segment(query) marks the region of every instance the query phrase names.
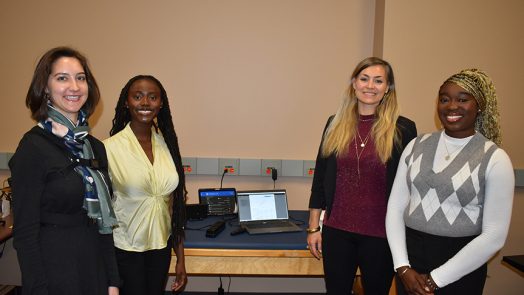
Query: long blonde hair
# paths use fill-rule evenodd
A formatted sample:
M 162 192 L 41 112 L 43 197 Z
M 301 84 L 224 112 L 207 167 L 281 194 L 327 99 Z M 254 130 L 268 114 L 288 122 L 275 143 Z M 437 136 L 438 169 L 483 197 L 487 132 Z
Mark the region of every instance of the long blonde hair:
M 375 145 L 376 151 L 382 163 L 386 163 L 391 156 L 394 144 L 400 142 L 400 135 L 396 127 L 396 122 L 400 112 L 397 101 L 393 70 L 389 63 L 377 57 L 368 57 L 360 62 L 355 68 L 351 77 L 351 82 L 365 69 L 371 66 L 379 65 L 383 67 L 386 73 L 386 77 L 388 86 L 388 90 L 375 110 L 376 119 L 372 127 L 371 132 Z M 338 157 L 348 152 L 349 143 L 355 136 L 359 116 L 358 109 L 358 102 L 353 85 L 353 83 L 350 83 L 340 106 L 325 133 L 322 144 L 321 152 L 324 157 L 334 154 Z

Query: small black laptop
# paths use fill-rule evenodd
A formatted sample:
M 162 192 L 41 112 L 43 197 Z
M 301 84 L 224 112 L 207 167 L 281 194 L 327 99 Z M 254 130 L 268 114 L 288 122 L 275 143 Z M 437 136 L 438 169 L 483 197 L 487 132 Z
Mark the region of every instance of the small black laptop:
M 213 215 L 217 216 L 233 214 L 235 213 L 236 197 L 236 188 L 202 188 L 198 190 L 199 196 L 199 203 L 202 205 L 207 205 L 208 208 L 207 215 Z
M 302 231 L 302 229 L 293 222 L 289 220 L 287 196 L 286 190 L 255 190 L 251 191 L 237 191 L 237 196 L 239 220 L 240 226 L 244 228 L 250 234 L 263 234 L 270 233 L 293 232 Z

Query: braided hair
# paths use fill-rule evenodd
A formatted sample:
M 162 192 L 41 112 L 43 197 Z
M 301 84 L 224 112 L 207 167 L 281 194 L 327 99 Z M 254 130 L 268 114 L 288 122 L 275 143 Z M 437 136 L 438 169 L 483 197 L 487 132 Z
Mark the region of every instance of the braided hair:
M 151 75 L 137 75 L 129 80 L 126 85 L 122 88 L 119 99 L 115 108 L 115 116 L 112 121 L 112 128 L 110 131 L 110 137 L 124 129 L 131 120 L 131 116 L 129 110 L 126 106 L 129 90 L 133 83 L 139 80 L 149 80 L 155 83 L 160 89 L 163 106 L 160 110 L 156 118 L 156 122 L 153 122 L 156 132 L 160 129 L 175 165 L 179 178 L 179 184 L 173 193 L 174 199 L 173 205 L 172 222 L 173 246 L 176 247 L 182 240 L 184 236 L 184 228 L 186 220 L 185 209 L 185 205 L 187 198 L 187 192 L 185 184 L 185 177 L 182 165 L 182 161 L 177 136 L 174 127 L 169 105 L 169 100 L 166 92 L 160 81 Z
M 494 85 L 490 77 L 484 72 L 478 69 L 466 69 L 449 77 L 444 83 L 453 83 L 461 87 L 473 96 L 477 102 L 480 112 L 477 116 L 475 125 L 475 129 L 487 138 L 500 146 L 502 138 L 499 122 L 500 117 L 497 104 L 497 97 Z

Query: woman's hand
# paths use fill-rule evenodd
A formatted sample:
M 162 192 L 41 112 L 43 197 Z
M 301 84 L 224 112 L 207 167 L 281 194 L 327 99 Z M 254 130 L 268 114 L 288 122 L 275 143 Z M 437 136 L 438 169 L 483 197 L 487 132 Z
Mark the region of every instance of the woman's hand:
M 398 275 L 402 282 L 407 293 L 411 295 L 424 295 L 433 294 L 433 290 L 426 284 L 427 275 L 423 274 L 420 274 L 416 271 L 411 268 L 404 272 L 400 272 Z
M 187 275 L 185 267 L 186 266 L 182 263 L 177 263 L 176 268 L 176 277 L 172 285 L 172 292 L 176 292 L 180 291 L 184 288 L 187 283 Z
M 308 233 L 307 237 L 307 241 L 308 247 L 310 251 L 315 258 L 320 259 L 322 255 L 322 238 L 321 233 L 322 232 L 318 231 L 313 233 Z
M 320 224 L 321 209 L 315 208 L 310 208 L 309 211 L 310 214 L 309 219 L 309 228 L 305 231 L 307 231 L 307 241 L 308 247 L 310 251 L 315 258 L 320 259 L 322 255 L 322 240 Z
M 119 289 L 116 287 L 110 286 L 108 289 L 108 295 L 119 295 Z
M 438 289 L 438 287 L 434 281 L 430 274 L 425 274 L 422 276 L 424 276 L 426 284 L 426 287 L 429 288 L 430 292 L 433 293 Z

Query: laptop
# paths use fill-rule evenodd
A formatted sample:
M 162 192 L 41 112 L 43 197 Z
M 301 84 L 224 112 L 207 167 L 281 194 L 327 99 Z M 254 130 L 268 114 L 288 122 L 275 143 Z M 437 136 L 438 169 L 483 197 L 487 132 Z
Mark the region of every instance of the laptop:
M 255 191 L 237 191 L 238 213 L 240 226 L 244 228 L 249 234 L 262 234 L 271 233 L 294 232 L 302 231 L 302 229 L 293 222 L 289 220 L 287 196 L 285 190 L 259 190 Z
M 199 198 L 199 203 L 202 205 L 207 205 L 207 215 L 213 215 L 217 216 L 233 214 L 235 213 L 236 199 L 236 188 L 202 188 L 198 190 Z

